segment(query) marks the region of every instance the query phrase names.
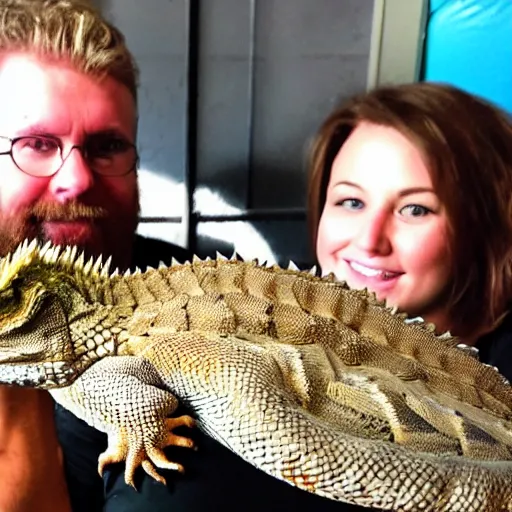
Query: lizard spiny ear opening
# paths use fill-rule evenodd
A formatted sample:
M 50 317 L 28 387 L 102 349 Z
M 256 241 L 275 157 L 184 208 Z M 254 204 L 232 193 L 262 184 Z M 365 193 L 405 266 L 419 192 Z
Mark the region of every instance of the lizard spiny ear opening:
M 41 268 L 34 264 L 38 258 L 39 248 L 35 241 L 31 242 L 26 241 L 17 248 L 15 252 L 0 259 L 0 335 L 18 328 L 22 325 L 31 321 L 38 312 L 44 300 L 45 290 L 42 280 L 37 278 L 37 272 Z
M 12 253 L 0 259 L 0 334 L 11 331 L 31 321 L 38 313 L 39 309 L 52 292 L 52 284 L 60 282 L 61 274 L 69 269 L 68 260 L 77 253 L 71 249 L 62 253 L 60 246 L 54 246 L 49 242 L 42 247 L 34 240 L 30 242 L 26 240 Z

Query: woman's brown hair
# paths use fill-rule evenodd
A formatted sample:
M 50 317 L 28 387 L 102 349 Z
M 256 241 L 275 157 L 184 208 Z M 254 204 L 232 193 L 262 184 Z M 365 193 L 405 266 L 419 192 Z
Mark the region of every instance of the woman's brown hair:
M 333 159 L 356 125 L 364 121 L 394 128 L 408 138 L 421 152 L 431 177 L 435 191 L 446 209 L 449 223 L 450 252 L 453 266 L 451 288 L 447 306 L 453 325 L 452 332 L 460 336 L 473 336 L 491 328 L 500 320 L 509 307 L 512 294 L 512 122 L 505 112 L 482 99 L 449 85 L 423 82 L 395 86 L 381 87 L 353 98 L 336 110 L 325 120 L 312 144 L 310 155 L 308 204 L 310 228 L 315 248 L 318 226 L 324 205 Z

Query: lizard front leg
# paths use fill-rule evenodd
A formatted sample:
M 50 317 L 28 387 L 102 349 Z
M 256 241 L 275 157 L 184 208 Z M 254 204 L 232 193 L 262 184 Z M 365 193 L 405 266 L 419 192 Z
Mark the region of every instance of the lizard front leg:
M 105 357 L 97 362 L 80 376 L 75 382 L 66 388 L 57 389 L 50 391 L 56 401 L 92 426 L 108 434 L 108 448 L 99 458 L 98 470 L 101 476 L 107 464 L 125 461 L 125 482 L 134 487 L 134 473 L 139 465 L 152 477 L 165 484 L 164 478 L 158 474 L 156 467 L 176 470 L 181 472 L 185 469 L 179 464 L 169 461 L 163 451 L 164 447 L 172 445 L 193 448 L 193 441 L 188 438 L 173 434 L 172 429 L 181 426 L 193 427 L 195 423 L 192 417 L 186 415 L 175 418 L 168 418 L 178 407 L 178 401 L 172 393 L 161 388 L 162 383 L 154 367 L 145 359 L 132 356 Z

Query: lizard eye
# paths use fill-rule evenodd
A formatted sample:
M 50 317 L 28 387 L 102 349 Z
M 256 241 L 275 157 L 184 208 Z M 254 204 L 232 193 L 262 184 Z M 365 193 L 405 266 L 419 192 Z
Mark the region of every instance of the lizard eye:
M 16 288 L 12 290 L 12 301 L 16 304 L 20 304 L 22 301 L 22 294 L 20 289 Z
M 21 279 L 17 278 L 18 279 L 14 279 L 10 288 L 10 289 L 12 293 L 12 297 L 16 302 L 20 302 L 21 300 L 21 288 L 22 290 L 21 283 Z
M 0 307 L 5 303 L 7 302 L 11 302 L 15 297 L 15 293 L 14 288 L 10 287 L 1 291 L 0 292 L 0 299 L 1 303 Z M 19 291 L 18 289 L 18 293 L 19 295 Z
M 21 292 L 20 279 L 16 279 L 12 281 L 9 287 L 5 289 L 0 292 L 0 300 L 2 304 L 0 306 L 1 307 L 6 303 L 16 302 L 14 303 L 21 302 Z

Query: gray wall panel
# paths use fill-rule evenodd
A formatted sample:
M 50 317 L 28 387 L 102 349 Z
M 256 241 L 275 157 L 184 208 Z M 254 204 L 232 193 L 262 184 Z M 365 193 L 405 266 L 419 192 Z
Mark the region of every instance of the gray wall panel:
M 198 183 L 221 193 L 227 204 L 240 208 L 274 208 L 303 207 L 305 195 L 304 150 L 306 141 L 336 100 L 365 88 L 369 56 L 373 0 L 252 0 L 246 1 L 218 0 L 201 4 L 198 140 Z M 195 207 L 198 213 L 216 214 L 215 204 L 202 202 L 196 196 Z
M 183 215 L 186 201 L 185 190 L 183 186 L 186 161 L 187 93 L 187 78 L 186 67 L 188 48 L 188 13 L 186 0 L 147 0 L 143 3 L 137 0 L 104 0 L 99 3 L 105 15 L 121 28 L 136 59 L 141 72 L 139 95 L 139 119 L 138 144 L 140 155 L 141 217 L 171 217 Z M 183 235 L 179 242 L 185 243 Z
M 365 88 L 367 57 L 363 58 L 355 56 L 333 55 L 323 58 L 296 58 L 284 59 L 282 63 L 276 62 L 263 62 L 257 66 L 257 84 L 252 167 L 254 174 L 251 207 L 257 208 L 305 207 L 306 177 L 304 170 L 305 151 L 306 143 L 315 131 L 323 118 L 339 100 Z
M 200 3 L 200 22 L 198 76 L 199 87 L 197 145 L 197 182 L 202 186 L 221 191 L 227 203 L 235 207 L 244 208 L 246 191 L 248 185 L 247 164 L 250 152 L 249 132 L 252 103 L 251 84 L 252 61 L 251 57 L 252 1 L 229 0 L 217 0 Z M 208 214 L 218 213 L 214 203 L 201 201 L 196 195 L 195 207 L 197 212 Z
M 271 260 L 308 262 L 310 257 L 304 214 L 306 186 L 304 160 L 306 144 L 322 119 L 339 100 L 365 88 L 367 83 L 374 0 L 145 0 L 94 0 L 124 32 L 141 69 L 139 143 L 141 166 L 142 221 L 139 232 L 185 245 L 190 242 L 202 254 L 212 254 L 217 247 L 228 252 L 234 247 L 242 253 Z M 243 219 L 246 212 L 267 215 L 262 209 L 272 210 L 266 220 L 226 222 L 204 222 L 205 216 Z M 189 28 L 189 10 L 198 7 L 198 24 Z M 190 163 L 192 189 L 186 191 L 187 170 Z M 194 196 L 193 210 L 188 211 L 187 191 Z M 190 106 L 198 114 L 189 119 Z M 295 209 L 290 221 L 287 208 Z

